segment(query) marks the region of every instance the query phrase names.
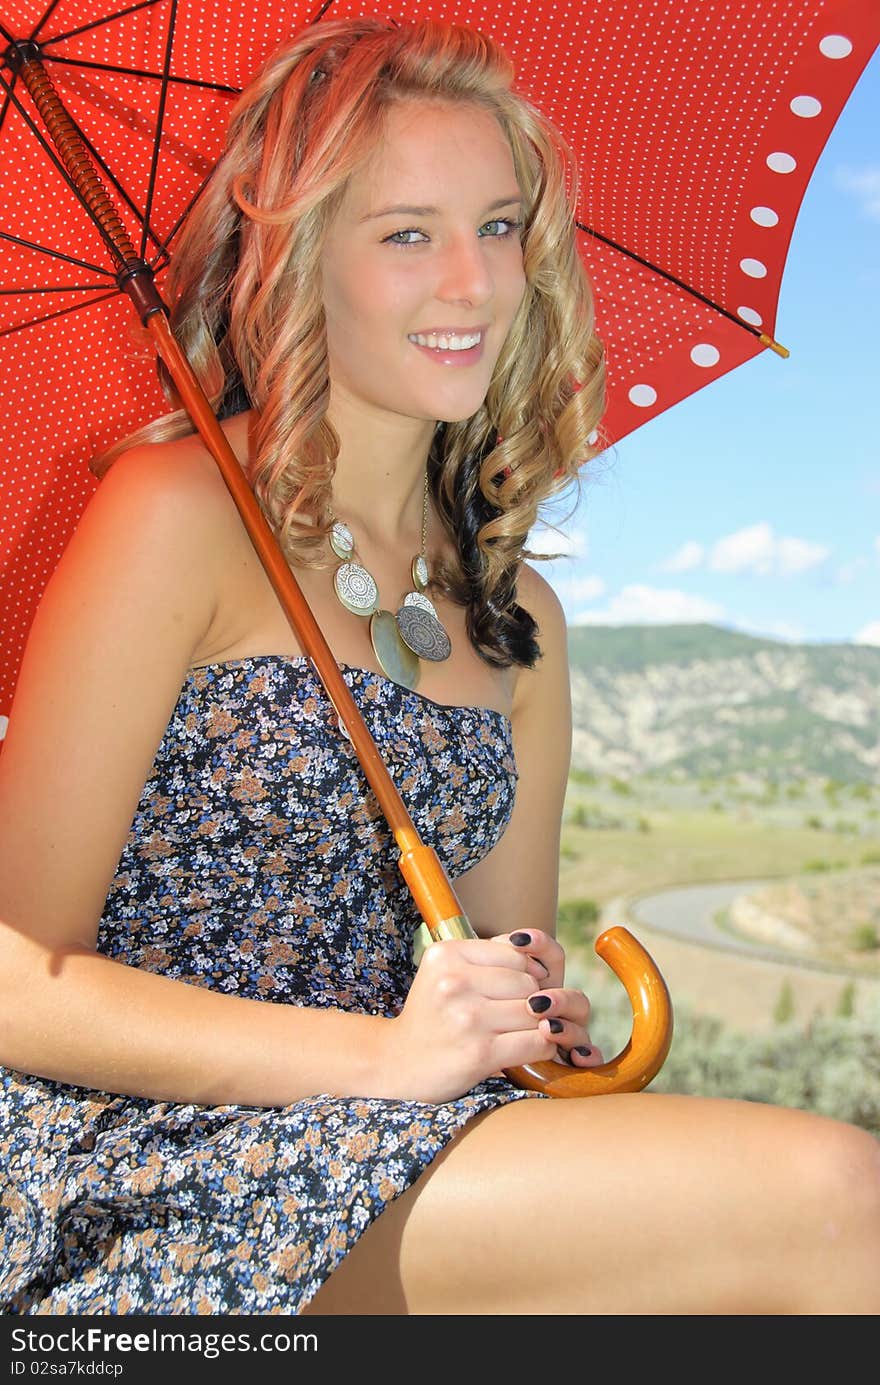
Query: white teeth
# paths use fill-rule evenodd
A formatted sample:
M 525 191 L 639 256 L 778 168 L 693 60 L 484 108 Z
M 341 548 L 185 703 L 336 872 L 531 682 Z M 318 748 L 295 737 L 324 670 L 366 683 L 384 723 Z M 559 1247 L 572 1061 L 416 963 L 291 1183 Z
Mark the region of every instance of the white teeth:
M 461 336 L 447 335 L 439 335 L 432 333 L 427 335 L 415 334 L 409 336 L 409 340 L 420 345 L 433 349 L 457 351 L 470 349 L 481 341 L 481 333 L 474 333 Z

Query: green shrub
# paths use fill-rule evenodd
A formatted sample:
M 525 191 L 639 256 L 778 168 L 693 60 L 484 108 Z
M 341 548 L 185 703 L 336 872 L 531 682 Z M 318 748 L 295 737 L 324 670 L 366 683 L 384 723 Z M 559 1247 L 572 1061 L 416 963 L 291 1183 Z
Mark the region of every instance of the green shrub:
M 808 860 L 804 865 L 803 870 L 808 873 L 817 873 L 829 871 L 833 869 L 832 863 L 822 858 Z
M 880 864 L 880 850 L 870 850 L 862 854 L 860 860 L 860 864 L 866 866 L 871 865 Z
M 845 984 L 841 991 L 836 1004 L 835 1011 L 835 1016 L 848 1019 L 853 1017 L 855 1012 L 855 987 L 854 983 L 850 981 Z
M 818 815 L 810 815 L 806 817 L 804 825 L 809 829 L 816 830 L 822 830 L 823 825 L 822 820 Z
M 850 936 L 851 947 L 859 951 L 871 951 L 880 947 L 880 934 L 876 925 L 867 921 L 858 925 L 852 932 Z
M 782 985 L 773 1010 L 773 1017 L 776 1024 L 781 1025 L 791 1021 L 795 1013 L 794 994 L 790 981 L 786 980 Z
M 593 899 L 579 898 L 560 902 L 557 913 L 558 928 L 575 931 L 582 938 L 592 939 L 594 932 L 600 916 L 600 907 Z
M 597 774 L 580 768 L 572 767 L 569 772 L 569 779 L 576 783 L 588 785 L 594 785 L 597 781 Z
M 612 777 L 609 782 L 610 789 L 616 794 L 623 796 L 631 796 L 634 792 L 632 787 L 628 782 L 616 777 Z

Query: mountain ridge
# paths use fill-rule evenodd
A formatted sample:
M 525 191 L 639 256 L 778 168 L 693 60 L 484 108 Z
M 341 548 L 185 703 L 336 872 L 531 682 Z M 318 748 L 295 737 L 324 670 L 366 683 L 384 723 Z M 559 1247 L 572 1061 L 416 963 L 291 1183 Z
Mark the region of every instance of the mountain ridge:
M 877 779 L 880 769 L 880 647 L 847 643 L 789 643 L 708 624 L 671 625 L 569 626 L 568 634 L 574 725 L 572 763 L 577 768 L 627 777 L 676 769 L 695 776 L 720 776 L 745 770 L 778 780 L 818 776 L 844 781 Z

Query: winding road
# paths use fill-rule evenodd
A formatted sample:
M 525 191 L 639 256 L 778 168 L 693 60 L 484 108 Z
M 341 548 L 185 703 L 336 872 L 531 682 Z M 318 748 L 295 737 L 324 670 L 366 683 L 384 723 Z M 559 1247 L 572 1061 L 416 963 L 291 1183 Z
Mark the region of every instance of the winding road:
M 715 920 L 716 913 L 727 910 L 737 896 L 751 893 L 772 882 L 768 880 L 739 880 L 725 883 L 693 885 L 629 899 L 624 907 L 635 924 L 642 924 L 655 931 L 685 942 L 759 959 L 826 973 L 870 979 L 856 969 L 832 965 L 796 951 L 766 944 L 722 927 Z

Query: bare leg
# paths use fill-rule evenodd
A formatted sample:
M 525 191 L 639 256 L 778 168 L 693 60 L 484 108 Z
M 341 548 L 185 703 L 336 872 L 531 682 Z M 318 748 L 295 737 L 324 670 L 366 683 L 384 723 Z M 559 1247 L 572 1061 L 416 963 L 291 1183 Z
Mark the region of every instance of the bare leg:
M 523 1101 L 478 1116 L 374 1223 L 307 1307 L 304 1314 L 474 1315 L 873 1314 L 880 1312 L 880 1142 L 855 1127 L 798 1111 L 746 1102 L 643 1093 L 577 1100 Z

